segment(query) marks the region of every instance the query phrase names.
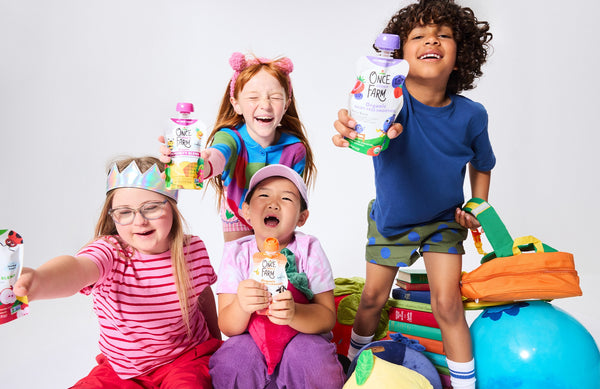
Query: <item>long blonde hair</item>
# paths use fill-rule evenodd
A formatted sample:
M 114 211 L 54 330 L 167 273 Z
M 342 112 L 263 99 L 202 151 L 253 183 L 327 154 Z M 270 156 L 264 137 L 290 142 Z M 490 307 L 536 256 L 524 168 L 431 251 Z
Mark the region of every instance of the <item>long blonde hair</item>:
M 195 294 L 192 289 L 191 284 L 191 276 L 188 264 L 185 257 L 189 249 L 189 236 L 185 234 L 186 223 L 178 208 L 175 200 L 169 197 L 165 196 L 173 212 L 173 223 L 169 234 L 172 269 L 181 312 L 188 334 L 191 334 L 191 328 L 189 320 L 190 302 L 195 302 Z M 118 236 L 116 226 L 109 213 L 116 190 L 111 190 L 107 195 L 98 221 L 96 226 L 94 235 L 95 239 L 104 238 L 111 236 Z M 148 156 L 147 157 L 133 158 L 130 157 L 114 161 L 120 172 L 124 169 L 134 160 L 142 173 L 146 171 L 155 164 L 163 171 L 165 166 L 156 158 Z M 135 248 L 129 246 L 119 237 L 117 240 L 119 245 L 117 248 L 124 258 L 129 260 L 135 252 Z
M 305 165 L 303 176 L 304 180 L 309 188 L 312 184 L 316 176 L 316 167 L 314 163 L 313 155 L 304 126 L 300 121 L 290 83 L 289 75 L 284 72 L 278 64 L 279 59 L 251 64 L 239 72 L 232 95 L 231 91 L 231 86 L 229 82 L 221 102 L 214 128 L 207 138 L 207 145 L 211 145 L 217 132 L 224 128 L 235 128 L 243 124 L 244 120 L 242 115 L 238 115 L 235 111 L 231 103 L 230 98 L 232 96 L 237 99 L 239 94 L 243 89 L 247 82 L 263 69 L 278 80 L 287 95 L 290 99 L 290 104 L 283 116 L 279 126 L 276 131 L 283 132 L 293 135 L 300 139 L 306 150 Z M 210 181 L 215 188 L 217 195 L 218 202 L 220 205 L 224 190 L 223 184 L 220 174 L 211 178 Z

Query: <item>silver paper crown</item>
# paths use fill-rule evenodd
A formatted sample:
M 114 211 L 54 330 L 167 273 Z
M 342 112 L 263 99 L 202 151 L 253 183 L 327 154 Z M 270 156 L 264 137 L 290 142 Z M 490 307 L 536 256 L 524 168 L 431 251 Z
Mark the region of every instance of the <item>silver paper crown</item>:
M 177 201 L 178 191 L 165 189 L 165 181 L 161 176 L 160 170 L 156 164 L 152 166 L 142 174 L 135 161 L 133 161 L 120 173 L 116 163 L 112 165 L 107 177 L 106 192 L 119 188 L 141 188 L 159 193 L 169 197 Z

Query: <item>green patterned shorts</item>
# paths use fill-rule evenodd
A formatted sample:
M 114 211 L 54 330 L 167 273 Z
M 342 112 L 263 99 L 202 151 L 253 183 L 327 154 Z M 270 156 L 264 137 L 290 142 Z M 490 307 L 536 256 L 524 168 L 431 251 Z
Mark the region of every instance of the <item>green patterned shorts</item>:
M 467 238 L 468 230 L 455 221 L 436 222 L 429 224 L 415 227 L 397 235 L 388 238 L 381 235 L 377 229 L 375 221 L 370 216 L 373 199 L 369 204 L 367 213 L 368 225 L 366 252 L 365 258 L 369 262 L 386 266 L 403 267 L 410 266 L 425 252 L 447 253 L 454 254 L 464 254 L 463 241 Z

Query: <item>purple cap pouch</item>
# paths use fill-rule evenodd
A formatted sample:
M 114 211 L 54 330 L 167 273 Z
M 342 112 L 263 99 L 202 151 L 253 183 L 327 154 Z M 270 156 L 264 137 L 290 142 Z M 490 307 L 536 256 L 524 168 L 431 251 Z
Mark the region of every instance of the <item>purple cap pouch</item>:
M 393 34 L 388 34 L 382 33 L 376 38 L 375 45 L 378 49 L 386 51 L 391 51 L 396 50 L 400 48 L 400 36 Z

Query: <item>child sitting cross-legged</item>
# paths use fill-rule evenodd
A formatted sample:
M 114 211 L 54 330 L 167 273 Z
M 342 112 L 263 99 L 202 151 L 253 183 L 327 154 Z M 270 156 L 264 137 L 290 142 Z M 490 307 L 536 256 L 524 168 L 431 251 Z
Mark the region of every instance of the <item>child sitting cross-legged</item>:
M 328 336 L 336 321 L 333 292 L 334 282 L 329 262 L 319 242 L 315 237 L 296 232 L 295 228 L 303 225 L 308 217 L 307 190 L 301 176 L 289 167 L 277 164 L 264 167 L 254 174 L 250 182 L 248 194 L 242 207 L 243 216 L 251 224 L 255 234 L 225 244 L 217 285 L 219 321 L 220 330 L 229 338 L 211 358 L 209 365 L 214 388 L 342 388 L 344 381 L 343 370 L 337 359 L 335 346 Z M 254 254 L 262 250 L 268 238 L 277 238 L 282 253 L 287 257 L 288 286 L 286 291 L 270 295 L 265 285 L 251 278 Z M 266 315 L 258 314 L 266 309 Z

